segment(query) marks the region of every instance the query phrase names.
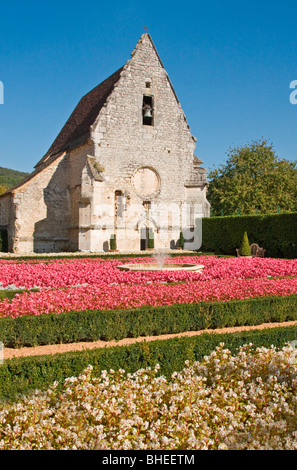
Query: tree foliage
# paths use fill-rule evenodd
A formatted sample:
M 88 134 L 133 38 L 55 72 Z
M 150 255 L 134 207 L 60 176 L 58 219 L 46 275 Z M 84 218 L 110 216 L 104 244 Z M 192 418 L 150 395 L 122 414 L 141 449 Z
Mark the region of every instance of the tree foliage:
M 208 199 L 212 206 L 212 215 L 225 215 L 266 213 L 280 211 L 297 211 L 297 163 L 283 159 L 278 159 L 272 145 L 265 140 L 258 140 L 244 146 L 231 148 L 227 154 L 228 158 L 225 164 L 210 172 L 209 177 L 210 182 L 208 193 Z
M 15 170 L 9 169 L 2 167 L 0 167 L 0 185 L 1 187 L 5 186 L 6 190 L 11 188 L 18 184 L 19 183 L 30 174 L 28 173 L 22 172 Z

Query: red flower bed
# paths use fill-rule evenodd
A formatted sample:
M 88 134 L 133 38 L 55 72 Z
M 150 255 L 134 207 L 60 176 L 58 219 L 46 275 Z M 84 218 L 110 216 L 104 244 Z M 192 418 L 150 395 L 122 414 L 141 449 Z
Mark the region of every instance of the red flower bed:
M 42 288 L 37 292 L 18 294 L 10 301 L 6 300 L 0 303 L 0 316 L 15 317 L 25 315 L 38 315 L 44 313 L 59 313 L 74 310 L 99 309 L 105 310 L 137 307 L 145 305 L 156 306 L 177 303 L 191 303 L 191 302 L 239 299 L 271 295 L 285 296 L 297 293 L 297 260 L 288 260 L 255 258 L 251 259 L 239 258 L 193 257 L 170 258 L 165 262 L 203 264 L 206 268 L 201 272 L 173 271 L 139 272 L 125 272 L 117 269 L 118 264 L 123 264 L 124 260 L 105 261 L 101 259 L 69 259 L 46 261 L 22 262 L 0 261 L 0 281 L 3 287 L 13 285 L 30 289 L 36 286 Z M 125 259 L 130 263 L 148 263 L 154 260 L 147 258 Z

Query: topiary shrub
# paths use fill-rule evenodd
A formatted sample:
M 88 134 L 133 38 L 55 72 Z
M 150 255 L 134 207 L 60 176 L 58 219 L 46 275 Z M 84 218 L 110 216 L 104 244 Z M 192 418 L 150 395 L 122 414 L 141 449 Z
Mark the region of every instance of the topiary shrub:
M 117 249 L 116 236 L 117 235 L 113 234 L 110 239 L 110 250 L 115 250 Z
M 154 234 L 152 233 L 150 233 L 148 241 L 148 248 L 150 249 L 154 249 Z
M 184 249 L 184 245 L 185 241 L 183 234 L 183 232 L 180 232 L 179 245 L 180 248 L 183 249 Z
M 244 233 L 241 244 L 240 249 L 240 255 L 243 256 L 251 256 L 251 251 L 247 234 L 247 232 L 244 232 Z

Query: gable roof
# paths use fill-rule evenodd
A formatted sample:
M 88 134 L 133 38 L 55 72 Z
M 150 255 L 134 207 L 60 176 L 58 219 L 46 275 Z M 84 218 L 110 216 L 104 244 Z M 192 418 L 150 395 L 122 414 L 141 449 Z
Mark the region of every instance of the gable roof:
M 90 137 L 90 129 L 96 120 L 101 110 L 114 89 L 116 84 L 119 80 L 122 72 L 130 60 L 128 62 L 97 86 L 81 98 L 81 99 L 49 149 L 39 162 L 35 166 L 35 170 L 16 186 L 10 189 L 0 196 L 1 197 L 10 193 L 22 186 L 41 172 L 43 168 L 49 165 L 62 155 L 70 148 L 74 148 L 83 143 Z M 131 55 L 131 59 L 139 46 L 145 38 L 148 38 L 160 63 L 161 67 L 165 70 L 159 55 L 151 37 L 148 33 L 144 33 L 139 40 L 134 49 Z M 167 79 L 178 104 L 180 104 L 168 75 Z M 95 178 L 103 178 L 98 172 Z M 196 164 L 204 163 L 197 158 Z
M 63 151 L 81 144 L 90 136 L 90 128 L 94 123 L 100 111 L 113 90 L 120 77 L 121 73 L 125 67 L 124 65 L 105 80 L 88 93 L 82 97 L 73 112 L 47 152 L 39 162 L 34 166 L 37 168 L 48 160 L 48 158 Z M 151 37 L 148 33 L 144 33 L 141 37 L 131 55 L 132 58 L 137 49 L 145 38 L 149 39 L 162 68 L 164 67 Z M 168 75 L 167 78 L 177 102 L 179 103 L 177 96 Z
M 80 99 L 78 104 L 55 140 L 45 155 L 37 164 L 35 168 L 47 160 L 52 155 L 60 152 L 71 146 L 71 144 L 89 135 L 90 127 L 96 119 L 101 109 L 104 105 L 108 97 L 111 93 L 120 77 L 123 67 L 122 67 Z

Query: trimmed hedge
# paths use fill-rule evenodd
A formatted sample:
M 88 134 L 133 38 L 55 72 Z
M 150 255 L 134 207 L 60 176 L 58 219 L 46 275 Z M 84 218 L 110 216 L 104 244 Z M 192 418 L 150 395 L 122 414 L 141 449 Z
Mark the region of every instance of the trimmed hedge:
M 11 300 L 12 299 L 18 294 L 22 294 L 24 292 L 36 292 L 40 289 L 35 288 L 33 289 L 29 289 L 11 290 L 0 290 L 0 301 L 7 299 Z
M 25 291 L 21 290 L 16 291 L 8 290 L 0 290 L 0 301 L 5 300 L 3 299 L 8 299 L 10 300 L 15 297 L 16 294 L 19 294 Z
M 289 296 L 281 297 L 275 296 L 254 298 L 242 300 L 234 300 L 226 302 L 202 302 L 190 304 L 178 304 L 156 307 L 147 306 L 139 308 L 118 310 L 69 312 L 58 314 L 45 314 L 38 316 L 24 316 L 13 319 L 6 317 L 0 318 L 0 340 L 7 347 L 18 348 L 24 346 L 31 346 L 101 340 L 118 340 L 129 337 L 152 336 L 190 331 L 248 325 L 256 325 L 268 322 L 280 322 L 297 320 L 297 294 Z
M 0 367 L 0 399 L 6 401 L 15 401 L 19 397 L 37 389 L 45 391 L 54 381 L 63 382 L 65 378 L 78 375 L 89 365 L 93 366 L 95 374 L 99 375 L 102 370 L 106 370 L 123 368 L 128 372 L 132 373 L 142 368 L 160 365 L 160 374 L 170 377 L 173 372 L 178 372 L 184 368 L 186 359 L 191 362 L 201 360 L 204 356 L 210 354 L 221 342 L 234 354 L 238 351 L 239 347 L 251 343 L 256 347 L 269 347 L 273 345 L 277 348 L 281 348 L 287 343 L 297 339 L 297 326 L 225 334 L 205 333 L 199 336 L 178 338 L 148 342 L 137 343 L 127 346 L 105 348 L 45 356 L 29 357 L 7 360 Z
M 262 247 L 266 249 L 266 256 L 270 257 L 285 258 L 291 259 L 297 257 L 297 211 L 290 213 L 285 213 L 266 215 L 256 215 L 236 216 L 218 217 L 202 218 L 202 251 L 208 251 L 231 255 L 236 255 L 236 248 L 240 247 L 243 234 L 246 230 L 248 234 L 250 243 L 257 243 Z

